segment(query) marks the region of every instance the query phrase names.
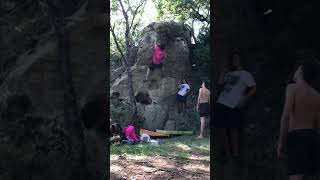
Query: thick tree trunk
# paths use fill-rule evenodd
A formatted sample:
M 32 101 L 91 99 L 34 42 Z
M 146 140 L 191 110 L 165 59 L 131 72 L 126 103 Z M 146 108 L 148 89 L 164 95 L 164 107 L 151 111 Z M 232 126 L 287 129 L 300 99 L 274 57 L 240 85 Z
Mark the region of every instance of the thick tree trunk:
M 72 74 L 70 56 L 70 49 L 69 34 L 68 30 L 64 28 L 64 23 L 63 17 L 60 17 L 59 22 L 56 26 L 57 33 L 58 37 L 58 53 L 59 65 L 61 69 L 62 76 L 61 77 L 63 83 L 64 95 L 64 118 L 66 129 L 68 134 L 69 148 L 69 154 L 72 170 L 71 179 L 83 180 L 87 179 L 86 155 L 83 130 L 84 130 L 83 125 L 80 119 L 79 111 L 77 105 L 75 92 L 74 85 L 72 78 Z
M 133 114 L 136 115 L 137 113 L 137 109 L 134 92 L 132 78 L 132 74 L 131 67 L 128 61 L 130 57 L 130 48 L 126 48 L 126 55 L 124 55 L 117 40 L 113 27 L 111 27 L 112 37 L 113 35 L 116 46 L 122 57 L 123 61 L 125 65 L 126 70 L 128 77 L 128 84 L 129 92 L 130 104 L 133 111 Z M 126 45 L 128 44 L 129 40 L 128 42 L 126 38 Z M 125 37 L 129 37 L 128 36 L 127 32 Z M 129 46 L 125 46 L 127 47 Z
M 137 115 L 137 108 L 134 92 L 132 78 L 132 73 L 131 68 L 132 67 L 128 66 L 125 68 L 127 69 L 128 79 L 128 85 L 130 96 L 130 100 L 133 110 L 133 114 L 136 115 Z
M 137 113 L 137 109 L 134 92 L 133 88 L 132 75 L 130 64 L 129 62 L 130 62 L 131 45 L 130 42 L 130 27 L 128 15 L 125 11 L 123 11 L 126 23 L 125 41 L 126 43 L 126 62 L 128 77 L 128 85 L 130 89 L 129 94 L 130 92 L 130 100 L 132 108 L 133 108 L 134 114 L 135 116 Z
M 67 8 L 60 2 L 55 2 L 47 0 L 49 16 L 51 24 L 55 31 L 58 39 L 58 63 L 61 71 L 61 75 L 62 87 L 64 94 L 64 121 L 67 137 L 68 145 L 67 152 L 69 164 L 68 165 L 71 169 L 70 177 L 66 177 L 69 179 L 83 180 L 88 179 L 88 170 L 87 165 L 86 150 L 84 142 L 84 127 L 80 118 L 79 110 L 77 104 L 75 90 L 73 81 L 72 77 L 71 62 L 70 53 L 69 30 L 65 27 L 66 25 L 65 18 L 67 13 Z

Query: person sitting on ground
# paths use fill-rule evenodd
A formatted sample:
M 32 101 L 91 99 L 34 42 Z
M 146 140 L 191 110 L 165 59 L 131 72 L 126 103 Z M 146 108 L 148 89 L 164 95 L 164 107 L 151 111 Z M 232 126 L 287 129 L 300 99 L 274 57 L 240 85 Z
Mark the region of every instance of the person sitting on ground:
M 217 136 L 217 140 L 222 147 L 222 153 L 225 153 L 222 157 L 230 158 L 232 153 L 233 158 L 238 159 L 240 154 L 240 144 L 239 139 L 240 133 L 243 123 L 243 117 L 246 105 L 248 101 L 256 92 L 256 83 L 251 73 L 244 69 L 245 64 L 243 55 L 238 51 L 234 50 L 231 54 L 229 61 L 228 67 L 221 73 L 218 84 L 222 87 L 221 94 L 220 92 L 214 108 L 215 116 L 213 119 L 213 126 L 215 129 Z M 228 134 L 230 134 L 230 139 L 228 135 Z
M 189 86 L 187 81 L 185 80 L 187 79 L 183 79 L 182 82 L 183 83 L 179 86 L 179 90 L 177 94 L 178 111 L 179 113 L 184 112 L 185 112 L 187 101 L 187 96 L 190 91 L 190 86 Z
M 125 123 L 129 125 L 124 128 L 123 129 L 123 133 L 125 138 L 129 143 L 130 144 L 137 144 L 139 143 L 139 139 L 136 135 L 134 126 L 133 126 L 129 123 Z
M 145 78 L 144 82 L 148 81 L 149 76 L 150 72 L 150 70 L 152 71 L 157 68 L 159 68 L 161 69 L 162 77 L 163 75 L 163 65 L 162 61 L 166 56 L 165 48 L 165 44 L 163 43 L 157 43 L 157 41 L 155 41 L 155 44 L 153 52 L 153 56 L 152 61 L 151 61 L 147 70 L 146 78 Z
M 110 120 L 110 142 L 111 144 L 115 144 L 120 143 L 122 134 L 122 130 L 121 126 L 117 123 L 112 122 L 111 117 Z
M 305 175 L 314 175 L 319 173 L 320 168 L 320 156 L 319 154 L 320 150 L 319 146 L 320 138 L 319 132 L 320 124 L 320 91 L 315 89 L 319 79 L 320 65 L 314 62 L 306 62 L 299 66 L 294 75 L 294 83 L 289 83 L 286 88 L 285 101 L 280 126 L 280 134 L 278 142 L 277 153 L 278 157 L 283 158 L 286 154 L 287 161 L 289 180 L 302 180 Z
M 203 81 L 202 84 L 201 88 L 199 89 L 199 93 L 197 101 L 197 111 L 199 111 L 200 117 L 200 135 L 196 138 L 203 138 L 203 133 L 205 125 L 205 117 L 208 117 L 210 113 L 209 114 L 210 105 L 209 107 L 210 100 L 210 96 L 209 83 L 208 81 Z

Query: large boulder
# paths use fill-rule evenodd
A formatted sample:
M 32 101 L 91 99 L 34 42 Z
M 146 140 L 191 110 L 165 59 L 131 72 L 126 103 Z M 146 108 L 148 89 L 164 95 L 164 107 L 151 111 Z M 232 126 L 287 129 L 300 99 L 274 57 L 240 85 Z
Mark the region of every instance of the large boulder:
M 176 108 L 175 101 L 177 90 L 182 78 L 190 72 L 189 58 L 190 32 L 188 27 L 182 24 L 174 22 L 163 22 L 159 23 L 153 23 L 144 28 L 138 50 L 136 63 L 132 66 L 133 82 L 133 87 L 137 102 L 138 112 L 146 118 L 143 127 L 151 130 L 160 129 L 183 129 L 184 127 L 179 125 L 183 119 L 182 115 L 179 115 Z M 164 61 L 164 74 L 163 78 L 159 69 L 154 70 L 151 74 L 148 82 L 143 82 L 147 71 L 148 65 L 152 59 L 153 55 L 153 49 L 155 40 L 166 44 L 166 49 L 167 57 Z M 122 73 L 122 75 L 116 78 L 111 85 L 111 94 L 116 93 L 123 99 L 129 99 L 128 87 L 127 82 L 127 77 L 126 73 Z

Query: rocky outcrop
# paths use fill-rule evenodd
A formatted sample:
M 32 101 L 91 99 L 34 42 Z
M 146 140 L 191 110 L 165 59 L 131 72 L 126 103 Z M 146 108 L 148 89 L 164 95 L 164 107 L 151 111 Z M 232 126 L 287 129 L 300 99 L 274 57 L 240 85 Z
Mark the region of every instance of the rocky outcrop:
M 133 86 L 136 97 L 139 115 L 140 114 L 146 118 L 143 127 L 151 130 L 160 129 L 183 129 L 184 127 L 178 124 L 183 120 L 182 115 L 178 115 L 175 100 L 178 86 L 182 78 L 190 73 L 189 54 L 190 36 L 190 32 L 188 28 L 182 24 L 174 22 L 163 22 L 159 23 L 153 23 L 146 27 L 143 31 L 137 54 L 137 62 L 132 66 L 133 82 Z M 162 42 L 166 44 L 166 49 L 167 57 L 164 61 L 164 77 L 161 76 L 161 71 L 157 69 L 151 72 L 149 82 L 143 82 L 147 71 L 148 65 L 152 59 L 154 43 L 157 38 L 157 42 Z M 122 75 L 117 77 L 111 85 L 111 94 L 116 92 L 119 94 L 119 98 L 128 99 L 127 75 L 124 72 Z

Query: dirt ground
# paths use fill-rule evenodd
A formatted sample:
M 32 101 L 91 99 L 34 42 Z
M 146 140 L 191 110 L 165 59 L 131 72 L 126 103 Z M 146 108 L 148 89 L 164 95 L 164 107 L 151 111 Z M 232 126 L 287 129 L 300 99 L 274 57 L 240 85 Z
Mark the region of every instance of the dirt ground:
M 110 161 L 110 179 L 115 180 L 121 179 L 124 180 L 150 180 L 181 179 L 194 179 L 205 180 L 210 179 L 210 162 L 201 155 L 195 155 L 188 156 L 188 158 L 178 159 L 180 158 L 163 157 L 159 156 L 157 157 L 135 156 L 126 156 L 112 155 Z

